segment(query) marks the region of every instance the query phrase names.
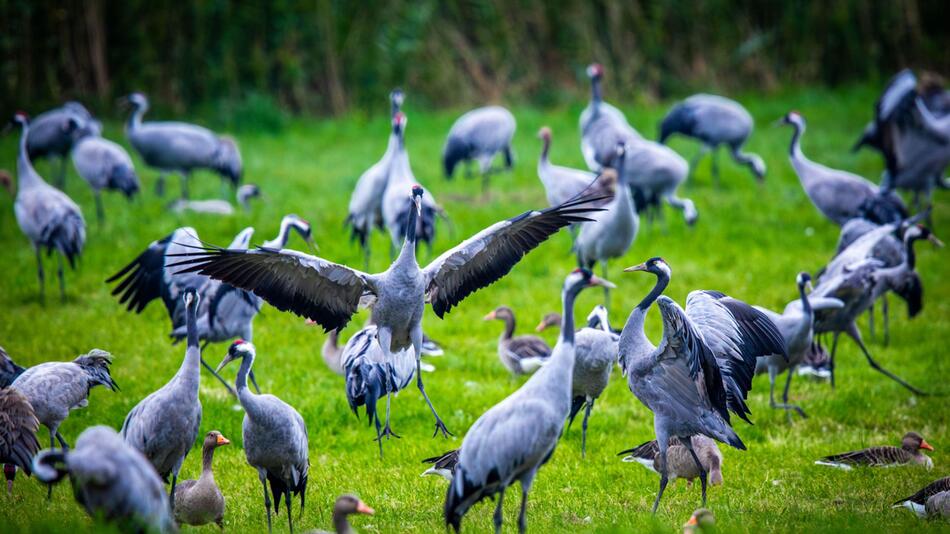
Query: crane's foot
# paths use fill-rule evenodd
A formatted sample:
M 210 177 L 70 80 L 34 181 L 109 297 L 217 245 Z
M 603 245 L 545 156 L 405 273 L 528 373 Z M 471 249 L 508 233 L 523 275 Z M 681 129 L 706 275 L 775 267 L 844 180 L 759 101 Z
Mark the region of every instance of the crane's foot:
M 440 431 L 445 439 L 449 436 L 455 436 L 447 428 L 442 420 L 437 416 L 436 417 L 435 430 L 432 437 L 436 437 Z
M 383 428 L 378 435 L 374 440 L 377 441 L 381 441 L 384 437 L 389 440 L 391 436 L 397 439 L 401 439 L 401 436 L 393 432 L 388 422 Z

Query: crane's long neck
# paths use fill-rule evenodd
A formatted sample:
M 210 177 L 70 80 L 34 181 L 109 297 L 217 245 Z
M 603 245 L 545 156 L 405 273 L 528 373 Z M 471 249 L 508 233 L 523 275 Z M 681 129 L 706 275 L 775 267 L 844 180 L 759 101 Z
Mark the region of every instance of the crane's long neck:
M 793 162 L 800 162 L 805 163 L 809 161 L 804 155 L 801 149 L 801 138 L 805 130 L 805 126 L 803 123 L 795 122 L 793 124 L 794 132 L 790 144 L 789 155 Z
M 257 396 L 247 387 L 247 379 L 256 357 L 255 351 L 252 349 L 243 356 L 237 375 L 235 384 L 239 401 L 245 412 L 247 417 L 251 418 L 266 417 L 266 414 L 262 414 L 258 408 L 258 401 Z
M 271 248 L 284 249 L 289 239 L 289 233 L 292 227 L 292 221 L 287 218 L 282 219 L 278 235 L 271 241 L 268 244 Z
M 628 365 L 633 364 L 633 358 L 623 358 L 629 351 L 638 346 L 651 346 L 644 329 L 646 315 L 649 309 L 666 288 L 670 279 L 665 273 L 659 273 L 654 287 L 646 296 L 631 312 L 622 330 L 619 343 L 622 360 Z
M 576 297 L 585 285 L 579 283 L 567 287 L 562 290 L 562 308 L 561 330 L 559 338 L 559 343 L 568 343 L 573 345 L 575 337 L 574 314 L 574 305 Z
M 802 305 L 802 310 L 804 314 L 810 321 L 813 316 L 813 310 L 809 300 L 805 291 L 805 284 L 799 282 L 798 288 Z
M 132 131 L 141 126 L 143 117 L 146 112 L 147 112 L 148 108 L 148 104 L 143 104 L 141 105 L 135 105 L 127 123 L 127 130 Z
M 417 227 L 418 211 L 414 199 L 410 199 L 409 215 L 407 218 L 407 225 L 405 235 L 405 239 L 399 255 L 394 263 L 399 265 L 403 265 L 409 263 L 418 265 L 416 261 L 416 253 Z
M 186 331 L 187 345 L 185 357 L 178 372 L 179 378 L 193 385 L 197 395 L 197 390 L 200 379 L 200 369 L 201 353 L 199 345 L 199 339 L 197 321 L 197 302 L 192 301 L 186 309 L 185 313 L 186 317 Z
M 24 123 L 22 126 L 22 130 L 19 144 L 17 164 L 18 186 L 18 190 L 25 189 L 43 182 L 35 170 L 29 157 L 27 146 L 27 140 L 29 132 L 29 125 Z
M 539 160 L 539 164 L 544 165 L 549 164 L 549 152 L 551 143 L 551 139 L 548 137 L 544 137 L 542 144 L 542 149 Z
M 904 260 L 902 263 L 906 264 L 907 268 L 911 270 L 915 269 L 916 263 L 916 256 L 914 246 L 915 238 L 907 235 L 903 238 L 905 251 Z
M 595 106 L 599 105 L 602 101 L 602 95 L 601 80 L 599 76 L 591 77 L 591 104 Z

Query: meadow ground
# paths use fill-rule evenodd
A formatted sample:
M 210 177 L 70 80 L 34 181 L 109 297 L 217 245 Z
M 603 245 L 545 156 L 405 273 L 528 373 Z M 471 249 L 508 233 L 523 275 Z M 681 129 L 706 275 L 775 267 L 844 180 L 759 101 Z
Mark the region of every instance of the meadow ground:
M 260 184 L 267 197 L 249 213 L 226 217 L 170 214 L 153 191 L 156 173 L 139 165 L 145 193 L 131 205 L 115 195 L 106 196 L 107 222 L 97 226 L 90 192 L 71 169 L 66 191 L 81 204 L 89 222 L 88 243 L 78 271 L 68 273 L 68 303 L 57 301 L 53 262 L 47 262 L 48 304 L 39 304 L 33 254 L 14 221 L 12 199 L 0 195 L 0 310 L 0 342 L 21 365 L 69 359 L 96 346 L 114 353 L 113 375 L 122 389 L 118 394 L 96 388 L 87 409 L 74 412 L 60 429 L 71 444 L 89 424 L 120 426 L 129 409 L 171 377 L 181 363 L 184 347 L 170 345 L 164 308 L 156 302 L 140 316 L 124 312 L 103 282 L 151 242 L 181 225 L 193 226 L 211 243 L 226 244 L 239 229 L 253 224 L 257 243 L 274 235 L 281 215 L 294 212 L 310 220 L 323 257 L 359 266 L 362 257 L 342 226 L 348 198 L 356 178 L 384 152 L 388 127 L 383 101 L 376 116 L 291 121 L 281 134 L 239 134 L 248 181 Z M 902 303 L 892 306 L 891 346 L 869 339 L 869 347 L 884 365 L 923 389 L 944 395 L 917 398 L 870 368 L 850 340 L 841 342 L 838 388 L 797 378 L 792 385 L 792 401 L 801 404 L 811 417 L 787 424 L 784 413 L 768 409 L 768 378 L 758 377 L 750 402 L 755 425 L 735 424 L 749 451 L 723 449 L 725 486 L 711 488 L 709 502 L 723 532 L 784 531 L 871 531 L 948 530 L 947 524 L 921 522 L 905 509 L 890 509 L 891 502 L 948 473 L 950 439 L 945 336 L 950 335 L 946 252 L 925 244 L 919 245 L 919 267 L 926 290 L 924 313 L 909 322 Z M 386 457 L 380 461 L 371 429 L 348 410 L 341 379 L 325 368 L 319 353 L 325 335 L 296 316 L 265 306 L 254 325 L 261 387 L 296 406 L 308 424 L 311 450 L 310 490 L 299 528 L 329 527 L 332 501 L 343 492 L 356 492 L 377 511 L 376 516 L 354 518 L 356 529 L 367 532 L 440 532 L 446 484 L 441 478 L 419 478 L 421 459 L 455 447 L 478 416 L 523 383 L 508 376 L 495 354 L 501 324 L 482 322 L 482 316 L 500 303 L 514 307 L 524 333 L 546 312 L 559 309 L 559 290 L 564 276 L 574 265 L 567 233 L 561 233 L 529 255 L 508 277 L 468 298 L 441 321 L 427 311 L 426 332 L 445 346 L 446 356 L 432 360 L 438 371 L 426 376 L 428 392 L 456 438 L 432 438 L 432 418 L 417 390 L 409 388 L 394 400 L 393 427 L 403 438 L 386 442 Z M 660 255 L 674 268 L 668 295 L 682 302 L 689 290 L 708 288 L 778 310 L 796 296 L 794 277 L 801 270 L 814 271 L 831 257 L 839 230 L 812 208 L 786 158 L 791 131 L 769 123 L 794 108 L 808 119 L 803 151 L 814 160 L 877 179 L 882 165 L 877 154 L 848 152 L 869 115 L 877 89 L 871 86 L 829 90 L 790 90 L 776 96 L 743 98 L 758 124 L 747 149 L 763 155 L 770 171 L 763 185 L 721 154 L 722 186 L 714 187 L 707 158 L 681 194 L 694 198 L 701 215 L 695 228 L 686 228 L 678 212 L 665 209 L 665 220 L 652 225 L 645 222 L 630 253 L 612 265 L 613 297 L 611 317 L 616 326 L 651 287 L 652 277 L 621 273 L 621 268 Z M 677 483 L 669 488 L 655 518 L 649 514 L 658 478 L 638 465 L 621 463 L 616 452 L 652 438 L 652 415 L 632 396 L 618 371 L 591 416 L 587 460 L 581 459 L 579 427 L 566 432 L 555 455 L 536 480 L 529 505 L 529 526 L 535 532 L 669 532 L 677 530 L 699 504 L 699 488 Z M 480 200 L 478 180 L 442 179 L 439 158 L 443 138 L 458 111 L 417 112 L 409 95 L 407 141 L 415 174 L 447 209 L 455 229 L 441 225 L 434 249 L 437 253 L 494 221 L 544 204 L 544 193 L 536 176 L 537 130 L 545 123 L 554 129 L 553 161 L 582 167 L 576 120 L 584 102 L 560 110 L 517 107 L 516 170 L 493 178 L 491 201 Z M 226 530 L 257 533 L 266 529 L 259 481 L 241 452 L 241 413 L 219 384 L 203 372 L 201 395 L 204 411 L 202 433 L 217 428 L 234 442 L 215 455 L 216 478 L 227 497 Z M 0 524 L 9 532 L 101 532 L 79 507 L 66 484 L 55 489 L 51 503 L 35 480 L 19 478 L 13 496 L 0 495 Z M 909 468 L 841 472 L 812 465 L 817 457 L 873 444 L 896 444 L 907 430 L 918 430 L 935 446 L 933 471 Z M 669 103 L 622 105 L 634 125 L 650 138 Z M 464 529 L 483 532 L 491 528 L 492 504 L 482 502 L 465 517 Z M 217 177 L 201 172 L 192 181 L 192 198 L 217 197 L 222 193 Z M 938 192 L 934 216 L 938 236 L 950 217 L 947 193 Z M 377 234 L 371 268 L 382 271 L 388 263 L 388 241 Z M 603 298 L 599 290 L 584 292 L 576 306 L 581 318 Z M 0 167 L 14 167 L 15 139 L 2 139 Z M 182 469 L 183 479 L 199 475 L 200 441 Z M 516 528 L 518 498 L 505 502 L 506 532 Z M 659 316 L 652 311 L 646 328 L 656 343 L 662 334 Z M 214 365 L 225 355 L 226 344 L 209 346 L 204 357 Z M 699 147 L 678 139 L 671 145 L 688 159 Z M 106 135 L 125 144 L 119 122 L 107 122 Z M 344 340 L 365 321 L 365 311 L 343 333 Z M 283 513 L 275 519 L 276 532 L 287 528 Z M 237 366 L 223 371 L 230 381 Z M 37 165 L 49 177 L 51 165 Z M 296 237 L 290 247 L 305 247 Z

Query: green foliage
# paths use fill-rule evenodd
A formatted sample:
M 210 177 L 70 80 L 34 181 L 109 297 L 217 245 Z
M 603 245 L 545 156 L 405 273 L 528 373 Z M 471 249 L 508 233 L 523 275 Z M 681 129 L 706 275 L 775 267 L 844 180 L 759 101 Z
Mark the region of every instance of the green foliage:
M 249 212 L 229 217 L 172 214 L 152 192 L 156 173 L 137 162 L 145 194 L 131 204 L 114 194 L 105 195 L 107 222 L 95 224 L 92 193 L 71 170 L 66 191 L 81 205 L 89 220 L 88 245 L 78 270 L 67 274 L 69 301 L 63 306 L 57 301 L 53 262 L 47 261 L 48 305 L 38 304 L 33 253 L 14 222 L 12 199 L 0 194 L 0 311 L 0 342 L 21 365 L 71 358 L 96 346 L 115 354 L 113 373 L 122 391 L 93 390 L 88 408 L 73 411 L 60 429 L 71 444 L 89 424 L 120 426 L 128 410 L 174 375 L 185 347 L 169 345 L 166 311 L 156 302 L 139 317 L 122 310 L 103 282 L 154 240 L 185 224 L 196 228 L 206 241 L 222 245 L 248 224 L 256 227 L 255 243 L 273 237 L 281 215 L 294 211 L 311 221 L 323 257 L 359 266 L 363 257 L 342 228 L 347 199 L 358 176 L 383 154 L 388 128 L 385 101 L 376 101 L 372 118 L 355 115 L 332 121 L 289 120 L 279 136 L 245 129 L 238 134 L 249 182 L 259 183 L 267 197 Z M 416 389 L 409 388 L 393 400 L 393 427 L 403 438 L 385 442 L 385 458 L 379 459 L 371 427 L 348 410 L 341 379 L 326 369 L 319 354 L 325 335 L 296 316 L 265 306 L 254 325 L 261 388 L 296 406 L 309 426 L 312 480 L 299 530 L 329 527 L 332 502 L 342 492 L 355 492 L 377 511 L 377 516 L 353 518 L 360 532 L 442 532 L 443 480 L 419 477 L 422 459 L 455 447 L 477 417 L 524 382 L 509 377 L 495 354 L 501 324 L 481 321 L 483 315 L 501 303 L 514 307 L 523 334 L 545 313 L 558 309 L 562 279 L 575 265 L 565 232 L 531 252 L 506 278 L 468 298 L 442 321 L 427 311 L 425 331 L 445 346 L 446 356 L 430 360 L 438 370 L 425 376 L 427 390 L 456 439 L 432 439 L 432 418 Z M 749 400 L 755 425 L 735 424 L 749 451 L 723 448 L 725 486 L 711 488 L 709 505 L 722 532 L 948 531 L 946 523 L 922 522 L 889 504 L 948 472 L 950 433 L 946 396 L 916 397 L 869 368 L 853 343 L 841 340 L 837 389 L 796 377 L 791 396 L 811 417 L 787 425 L 784 414 L 768 408 L 768 379 L 759 376 Z M 762 155 L 770 169 L 763 185 L 721 153 L 722 186 L 713 187 L 707 158 L 681 193 L 694 199 L 701 214 L 695 229 L 686 228 L 678 212 L 666 209 L 663 221 L 646 223 L 627 257 L 611 263 L 609 278 L 616 284 L 610 316 L 617 326 L 653 284 L 648 275 L 620 273 L 621 268 L 659 254 L 674 268 L 668 295 L 682 303 L 690 289 L 716 289 L 777 311 L 797 295 L 793 281 L 800 270 L 814 271 L 829 259 L 839 233 L 807 200 L 786 158 L 791 130 L 768 125 L 790 109 L 798 109 L 810 122 L 803 149 L 813 160 L 875 178 L 883 168 L 878 156 L 848 150 L 868 118 L 878 87 L 784 90 L 777 97 L 741 97 L 758 123 L 747 149 Z M 580 424 L 566 432 L 555 454 L 536 478 L 528 511 L 531 532 L 676 532 L 700 501 L 698 486 L 672 483 L 655 519 L 648 513 L 658 485 L 656 476 L 637 465 L 622 463 L 615 453 L 652 438 L 652 418 L 617 371 L 591 417 L 587 459 L 580 459 Z M 409 90 L 407 143 L 416 176 L 448 210 L 456 229 L 441 225 L 432 256 L 495 221 L 545 204 L 535 171 L 540 126 L 553 128 L 552 159 L 558 164 L 583 167 L 576 125 L 581 103 L 553 109 L 517 106 L 516 171 L 494 177 L 491 200 L 479 199 L 479 180 L 442 180 L 439 168 L 439 149 L 456 112 L 423 113 Z M 903 303 L 891 298 L 891 346 L 869 339 L 869 348 L 884 366 L 926 390 L 947 393 L 950 370 L 944 343 L 950 332 L 950 291 L 946 254 L 919 244 L 918 261 L 926 292 L 924 313 L 908 321 Z M 234 443 L 215 454 L 216 479 L 227 497 L 226 528 L 228 532 L 262 532 L 266 529 L 259 481 L 242 456 L 241 414 L 219 384 L 203 372 L 201 390 L 204 412 L 201 433 L 217 428 Z M 9 532 L 100 532 L 74 501 L 67 483 L 55 488 L 50 503 L 37 481 L 19 476 L 12 497 L 0 496 L 0 524 Z M 907 430 L 918 430 L 935 446 L 933 471 L 902 468 L 845 472 L 812 465 L 819 456 L 873 444 L 896 443 Z M 638 130 L 650 136 L 670 103 L 621 106 Z M 492 503 L 480 503 L 465 518 L 466 533 L 491 529 Z M 218 178 L 197 172 L 191 180 L 194 199 L 219 196 Z M 388 266 L 388 241 L 376 234 L 371 269 Z M 934 216 L 939 236 L 949 216 L 946 191 L 939 191 Z M 516 529 L 518 492 L 510 492 L 505 504 L 506 533 Z M 0 139 L 0 168 L 14 166 L 15 139 Z M 579 316 L 603 300 L 601 292 L 589 289 L 576 303 Z M 184 464 L 182 478 L 196 478 L 200 468 L 200 442 Z M 227 344 L 212 344 L 203 355 L 212 366 L 223 358 Z M 693 143 L 674 138 L 672 147 L 689 159 L 699 148 Z M 662 327 L 655 311 L 646 319 L 650 338 L 659 341 Z M 124 143 L 120 123 L 108 122 L 105 135 Z M 362 312 L 341 336 L 346 340 L 367 318 Z M 286 532 L 284 512 L 275 519 L 275 532 Z M 39 163 L 39 172 L 50 177 L 55 165 Z M 304 244 L 294 237 L 289 246 L 303 250 Z M 230 381 L 236 368 L 222 370 Z

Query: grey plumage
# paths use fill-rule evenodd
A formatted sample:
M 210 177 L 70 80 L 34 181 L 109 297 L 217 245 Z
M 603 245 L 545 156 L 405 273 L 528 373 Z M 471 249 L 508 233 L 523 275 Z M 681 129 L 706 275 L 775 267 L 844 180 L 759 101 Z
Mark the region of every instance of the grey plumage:
M 494 518 L 495 532 L 500 532 L 502 524 L 501 511 L 505 490 L 517 480 L 521 483 L 522 497 L 518 532 L 525 533 L 527 526 L 526 512 L 527 497 L 539 468 L 551 458 L 571 407 L 571 380 L 575 356 L 573 311 L 575 297 L 585 287 L 597 284 L 609 284 L 586 271 L 578 270 L 566 277 L 562 290 L 563 316 L 561 333 L 548 363 L 531 377 L 522 387 L 479 417 L 469 430 L 462 443 L 455 475 L 448 489 L 444 507 L 445 522 L 458 533 L 464 515 L 476 502 L 499 494 Z
M 477 162 L 485 184 L 487 183 L 487 176 L 491 171 L 491 164 L 495 154 L 502 153 L 504 160 L 504 169 L 510 169 L 513 165 L 513 156 L 511 146 L 516 127 L 515 117 L 508 110 L 500 106 L 488 106 L 469 111 L 457 119 L 450 129 L 442 153 L 443 170 L 447 178 L 452 178 L 456 167 L 460 163 L 472 160 Z
M 810 160 L 803 154 L 801 147 L 801 138 L 805 130 L 805 119 L 798 113 L 793 111 L 785 115 L 782 120 L 784 124 L 792 125 L 794 131 L 790 146 L 790 161 L 806 194 L 817 209 L 827 218 L 840 226 L 852 218 L 863 217 L 869 213 L 879 212 L 879 222 L 892 222 L 906 217 L 906 208 L 900 198 L 895 194 L 879 188 L 869 181 L 852 173 L 830 168 Z
M 455 449 L 446 452 L 441 455 L 424 459 L 421 462 L 433 465 L 421 474 L 421 476 L 434 475 L 441 476 L 451 483 L 459 460 L 459 449 Z
M 39 443 L 36 435 L 40 423 L 28 399 L 16 389 L 4 387 L 0 391 L 0 464 L 4 464 L 4 473 L 7 480 L 7 492 L 11 492 L 16 469 L 20 469 L 30 476 L 32 472 L 32 460 L 39 449 Z
M 669 441 L 669 446 L 665 465 L 661 465 L 662 459 L 659 454 L 659 447 L 656 440 L 651 440 L 631 449 L 619 452 L 617 456 L 628 455 L 623 458 L 623 462 L 635 462 L 658 474 L 665 469 L 668 478 L 672 480 L 683 478 L 691 485 L 693 481 L 701 476 L 700 470 L 686 447 L 680 442 L 679 438 L 671 437 Z M 721 470 L 723 457 L 715 441 L 703 435 L 693 435 L 691 439 L 692 447 L 700 461 L 700 465 L 709 475 L 709 482 L 713 485 L 719 485 L 723 483 L 723 479 Z
M 43 249 L 49 254 L 57 250 L 58 274 L 61 298 L 65 301 L 65 284 L 61 257 L 65 256 L 71 268 L 75 268 L 76 261 L 81 254 L 85 243 L 86 234 L 85 223 L 80 208 L 66 195 L 59 190 L 47 184 L 34 169 L 27 152 L 27 140 L 30 130 L 29 120 L 22 114 L 17 114 L 13 121 L 20 126 L 22 132 L 19 145 L 17 164 L 18 186 L 14 209 L 19 227 L 31 242 L 36 254 L 41 301 L 44 297 L 44 274 L 41 255 Z
M 235 208 L 229 201 L 221 199 L 193 200 L 183 199 L 177 199 L 169 204 L 168 209 L 176 213 L 192 212 L 199 213 L 221 215 L 229 216 L 235 214 Z M 244 184 L 237 188 L 235 195 L 237 205 L 241 207 L 244 211 L 250 211 L 250 199 L 260 197 L 262 192 L 256 184 Z
M 396 350 L 413 347 L 417 365 L 417 385 L 427 400 L 419 371 L 423 335 L 421 321 L 425 303 L 430 302 L 436 315 L 441 317 L 467 296 L 503 277 L 530 251 L 562 227 L 585 220 L 584 216 L 595 209 L 583 207 L 589 200 L 585 198 L 541 211 L 531 211 L 514 218 L 496 223 L 442 254 L 423 269 L 418 265 L 415 254 L 416 220 L 422 209 L 423 188 L 414 186 L 406 203 L 411 205 L 405 241 L 399 255 L 387 271 L 377 274 L 370 274 L 317 257 L 296 252 L 260 248 L 248 251 L 206 247 L 204 251 L 185 254 L 185 259 L 175 265 L 184 267 L 181 272 L 198 272 L 253 292 L 280 310 L 290 311 L 313 320 L 328 330 L 345 326 L 362 302 L 372 301 L 372 317 L 377 327 L 377 340 L 389 359 Z M 438 429 L 445 431 L 444 423 L 436 416 Z
M 123 147 L 109 140 L 99 137 L 87 136 L 75 143 L 71 153 L 73 163 L 78 173 L 91 187 L 96 198 L 97 215 L 100 222 L 104 219 L 104 212 L 101 201 L 101 193 L 102 189 L 120 191 L 128 198 L 132 198 L 139 190 L 139 183 L 132 160 Z
M 651 258 L 644 263 L 626 270 L 649 272 L 657 277 L 656 285 L 629 315 L 619 342 L 620 362 L 633 394 L 654 413 L 654 427 L 661 458 L 666 456 L 669 437 L 676 436 L 691 451 L 691 436 L 701 434 L 743 450 L 745 446 L 731 426 L 730 411 L 748 422 L 749 407 L 745 404 L 757 357 L 775 353 L 787 354 L 784 340 L 775 326 L 765 315 L 746 304 L 716 291 L 694 291 L 689 294 L 685 311 L 671 299 L 661 295 L 670 281 L 671 269 L 661 258 Z M 646 313 L 655 300 L 659 304 L 665 332 L 658 348 L 645 336 L 644 323 Z M 653 507 L 655 513 L 668 480 L 667 475 L 661 471 L 660 488 Z M 700 468 L 704 505 L 707 475 L 694 453 L 694 460 Z
M 542 127 L 538 134 L 542 141 L 542 148 L 537 169 L 538 176 L 544 188 L 549 205 L 553 207 L 585 194 L 607 197 L 603 203 L 613 197 L 616 186 L 616 171 L 607 168 L 600 175 L 587 171 L 551 164 L 549 157 L 551 142 L 551 130 L 547 127 Z
M 287 516 L 291 534 L 293 530 L 291 503 L 292 495 L 299 495 L 302 515 L 308 479 L 309 467 L 307 430 L 303 419 L 294 408 L 274 395 L 267 394 L 255 395 L 247 388 L 247 378 L 256 356 L 256 349 L 251 343 L 238 340 L 232 344 L 225 359 L 218 366 L 217 371 L 235 359 L 241 360 L 235 386 L 239 400 L 245 412 L 242 428 L 243 442 L 247 463 L 256 469 L 263 487 L 268 529 L 271 530 L 271 503 L 267 488 L 269 482 L 274 499 L 274 512 L 279 513 L 281 498 L 285 499 Z
M 52 109 L 37 115 L 32 124 L 27 140 L 27 151 L 31 161 L 43 158 L 57 158 L 61 161 L 56 183 L 61 189 L 65 184 L 66 158 L 77 142 L 88 136 L 97 137 L 101 134 L 102 126 L 80 102 L 67 102 L 61 107 Z
M 178 531 L 170 514 L 169 502 L 161 481 L 148 461 L 136 450 L 128 446 L 114 430 L 105 426 L 94 426 L 85 430 L 78 438 L 74 449 L 67 451 L 43 450 L 34 460 L 34 469 L 38 480 L 49 483 L 56 482 L 69 475 L 76 500 L 92 518 L 102 517 L 118 526 L 121 530 L 131 532 L 173 532 Z
M 30 367 L 14 380 L 10 387 L 19 391 L 29 400 L 39 421 L 48 428 L 52 449 L 54 436 L 64 448 L 68 445 L 59 431 L 60 425 L 68 416 L 70 410 L 84 408 L 88 405 L 88 399 L 92 388 L 102 385 L 116 392 L 119 388 L 110 375 L 111 355 L 107 352 L 94 348 L 88 353 L 68 362 L 46 362 Z
M 659 142 L 664 143 L 675 133 L 698 140 L 702 143 L 702 148 L 690 165 L 693 170 L 704 153 L 714 151 L 713 170 L 714 177 L 718 180 L 718 160 L 715 156 L 715 151 L 722 145 L 727 146 L 734 160 L 741 165 L 748 166 L 756 178 L 763 179 L 767 168 L 762 158 L 755 154 L 746 154 L 741 150 L 754 129 L 754 121 L 746 109 L 736 101 L 718 95 L 696 94 L 676 104 L 661 121 L 659 132 Z
M 950 477 L 944 477 L 929 484 L 907 498 L 895 502 L 893 507 L 905 507 L 911 510 L 920 518 L 931 517 L 938 509 L 938 504 L 942 504 L 942 516 L 946 518 L 950 515 L 947 508 L 950 503 Z
M 236 187 L 241 182 L 243 167 L 240 152 L 234 139 L 220 136 L 205 128 L 196 125 L 180 122 L 159 122 L 155 121 L 143 122 L 142 118 L 148 109 L 148 100 L 142 93 L 133 93 L 126 98 L 132 106 L 133 110 L 126 126 L 126 134 L 130 143 L 148 165 L 159 170 L 161 174 L 159 179 L 160 189 L 166 173 L 176 172 L 182 175 L 182 197 L 188 198 L 187 180 L 194 170 L 207 169 L 216 173 Z
M 933 468 L 933 460 L 921 451 L 934 449 L 918 432 L 908 432 L 902 438 L 901 446 L 874 446 L 858 450 L 826 456 L 814 463 L 846 470 L 850 470 L 854 467 L 891 467 L 905 465 L 918 465 L 923 466 L 929 470 Z
M 25 368 L 15 363 L 10 357 L 3 347 L 0 347 L 0 389 L 9 387 L 17 377 L 25 371 Z
M 168 383 L 139 402 L 127 415 L 120 432 L 126 443 L 143 454 L 154 467 L 161 478 L 166 481 L 171 475 L 171 486 L 170 495 L 174 495 L 178 474 L 185 459 L 197 439 L 202 415 L 202 409 L 199 397 L 201 355 L 197 335 L 197 310 L 200 298 L 195 291 L 188 289 L 183 296 L 188 334 L 187 348 L 180 368 Z

